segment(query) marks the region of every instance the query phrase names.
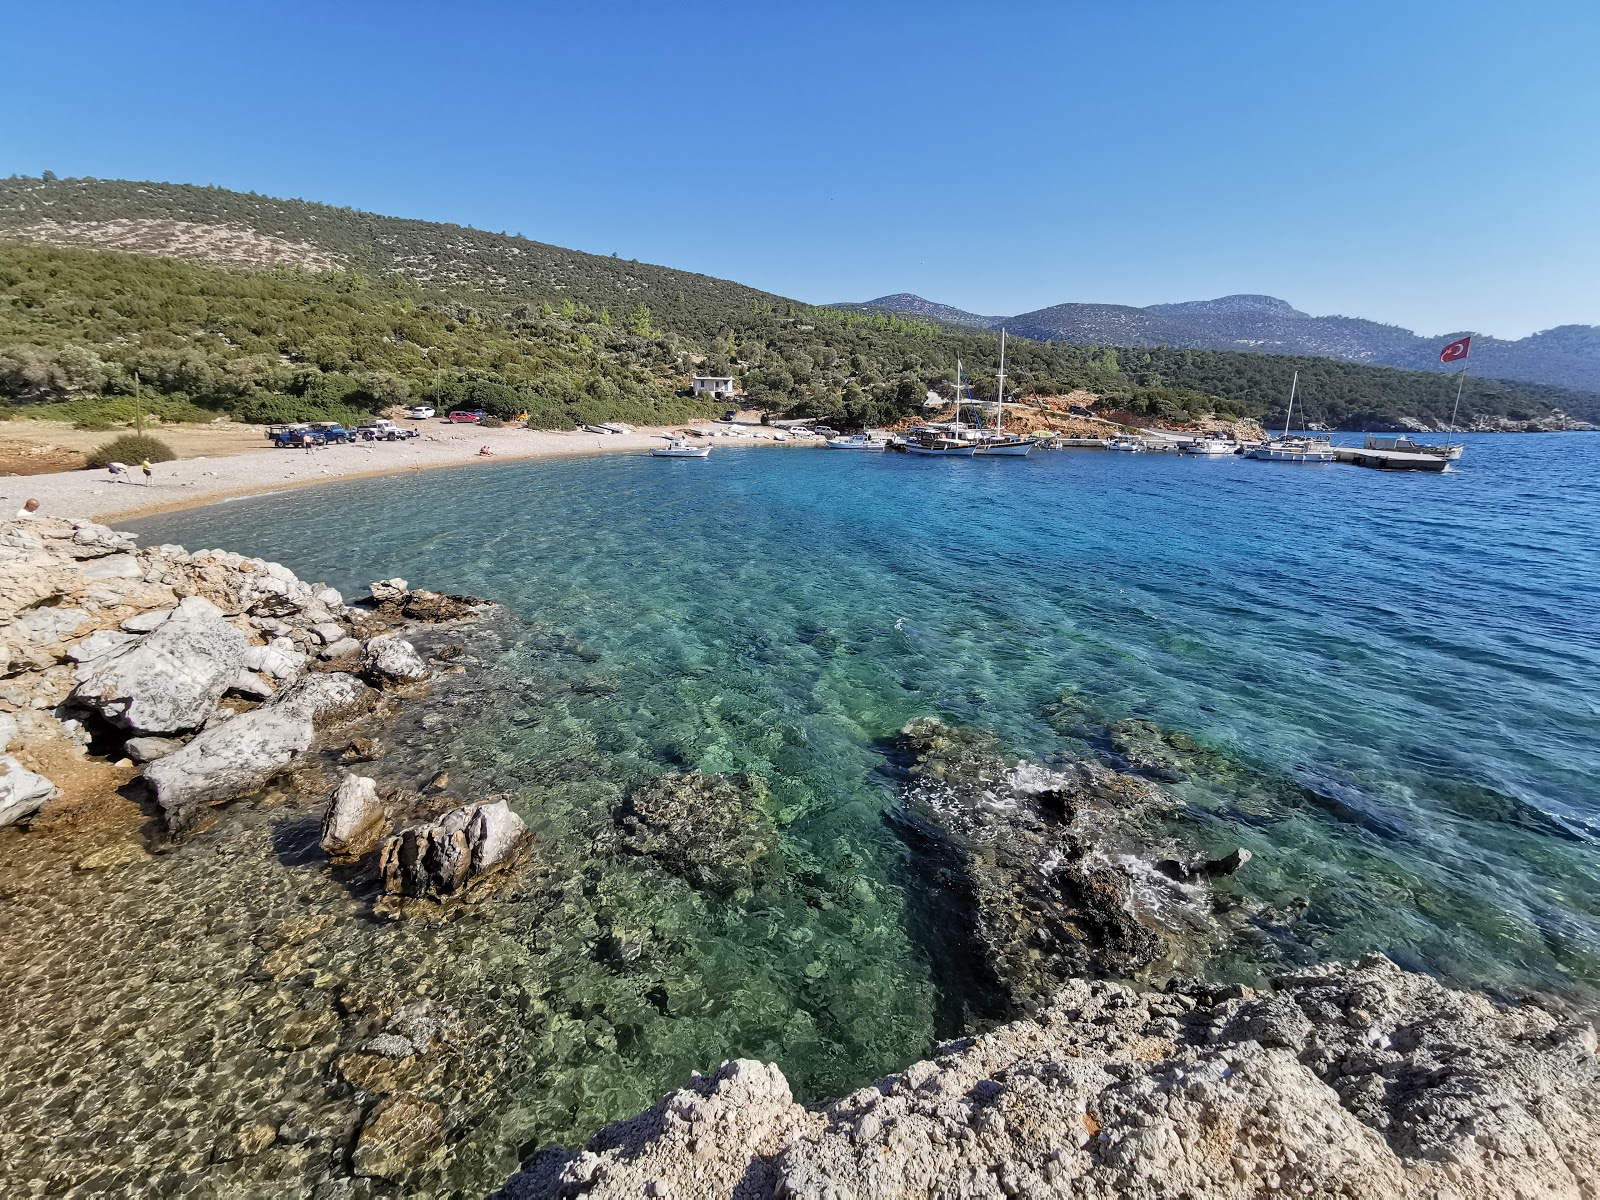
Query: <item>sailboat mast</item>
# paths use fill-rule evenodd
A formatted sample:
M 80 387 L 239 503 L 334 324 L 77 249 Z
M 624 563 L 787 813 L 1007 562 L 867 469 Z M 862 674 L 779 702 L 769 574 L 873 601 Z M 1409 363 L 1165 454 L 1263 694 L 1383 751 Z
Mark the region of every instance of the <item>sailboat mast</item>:
M 961 423 L 960 419 L 963 395 L 963 378 L 961 362 L 958 357 L 957 366 L 957 374 L 954 429 L 957 441 L 959 441 Z
M 1002 328 L 999 371 L 997 377 L 997 390 L 996 431 L 997 436 L 1003 432 L 1003 398 L 1005 371 L 1006 330 Z
M 1293 377 L 1285 427 L 1283 436 L 1286 438 L 1289 436 L 1292 419 L 1292 411 L 1297 387 L 1298 375 L 1298 371 L 1296 370 Z

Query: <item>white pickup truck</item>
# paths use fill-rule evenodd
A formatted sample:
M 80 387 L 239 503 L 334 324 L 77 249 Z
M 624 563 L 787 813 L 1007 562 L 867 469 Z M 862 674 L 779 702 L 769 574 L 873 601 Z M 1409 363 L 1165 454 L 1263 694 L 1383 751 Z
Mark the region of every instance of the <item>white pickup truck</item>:
M 363 441 L 391 441 L 411 439 L 419 436 L 419 431 L 413 428 L 401 428 L 388 419 L 380 418 L 371 423 L 360 426 L 355 432 Z

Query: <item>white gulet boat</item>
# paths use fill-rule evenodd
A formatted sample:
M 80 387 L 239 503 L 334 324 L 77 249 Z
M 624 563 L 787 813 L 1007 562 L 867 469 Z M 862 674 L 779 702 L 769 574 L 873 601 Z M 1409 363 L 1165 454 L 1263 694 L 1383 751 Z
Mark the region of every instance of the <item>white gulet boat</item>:
M 1267 461 L 1307 463 L 1330 463 L 1336 461 L 1337 451 L 1328 437 L 1313 438 L 1308 435 L 1290 436 L 1294 400 L 1297 392 L 1298 370 L 1293 377 L 1284 433 L 1278 437 L 1247 449 L 1244 453 L 1245 457 Z
M 708 458 L 711 451 L 711 446 L 695 446 L 680 438 L 673 438 L 663 447 L 655 447 L 650 450 L 650 456 L 668 458 Z
M 1034 447 L 1033 440 L 1005 434 L 1003 427 L 1003 401 L 1005 369 L 1006 330 L 1002 328 L 999 370 L 997 380 L 995 432 L 979 439 L 974 448 L 974 456 L 990 456 L 1023 457 L 1028 455 Z M 957 409 L 958 417 L 961 400 L 960 364 L 958 359 L 958 384 Z

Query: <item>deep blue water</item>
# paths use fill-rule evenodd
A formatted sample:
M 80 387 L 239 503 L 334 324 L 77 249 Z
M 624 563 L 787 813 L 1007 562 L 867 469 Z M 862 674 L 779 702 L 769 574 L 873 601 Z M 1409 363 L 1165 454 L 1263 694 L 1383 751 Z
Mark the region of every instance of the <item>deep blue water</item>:
M 1066 691 L 1109 721 L 1135 715 L 1192 736 L 1238 768 L 1181 782 L 1185 834 L 1210 849 L 1247 845 L 1258 859 L 1229 885 L 1254 900 L 1294 910 L 1288 933 L 1300 953 L 1346 955 L 1374 948 L 1456 979 L 1503 987 L 1595 988 L 1600 978 L 1600 434 L 1473 436 L 1460 468 L 1442 476 L 1094 451 L 1037 452 L 1026 460 L 939 460 L 803 449 L 719 449 L 705 462 L 634 457 L 496 464 L 287 492 L 132 523 L 144 539 L 255 552 L 353 593 L 380 576 L 489 598 L 591 647 L 614 692 L 564 703 L 558 719 L 486 712 L 444 755 L 500 784 L 571 742 L 617 762 L 619 778 L 644 777 L 668 766 L 755 772 L 769 780 L 794 844 L 811 852 L 891 856 L 879 815 L 894 800 L 879 741 L 910 718 L 933 713 L 996 731 L 1015 755 L 1035 757 L 1078 745 L 1041 713 Z

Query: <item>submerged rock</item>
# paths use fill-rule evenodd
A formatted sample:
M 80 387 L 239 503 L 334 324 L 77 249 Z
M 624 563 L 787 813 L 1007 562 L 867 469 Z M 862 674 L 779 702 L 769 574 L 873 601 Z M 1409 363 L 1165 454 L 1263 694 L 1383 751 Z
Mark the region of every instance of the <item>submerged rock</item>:
M 1147 783 L 1085 760 L 1050 769 L 1003 759 L 992 735 L 927 719 L 907 724 L 896 741 L 907 773 L 906 801 L 889 815 L 890 823 L 921 861 L 920 877 L 933 881 L 946 914 L 943 950 L 970 966 L 979 1010 L 1004 1013 L 1044 1004 L 1065 981 L 1082 976 L 1162 980 L 1195 964 L 1218 932 L 1207 895 L 1193 886 L 1186 891 L 1148 865 L 1176 849 L 1159 832 L 1159 822 L 1176 802 Z
M 336 857 L 358 857 L 374 849 L 383 838 L 387 822 L 387 814 L 379 797 L 376 782 L 370 778 L 349 774 L 340 784 L 330 801 L 322 822 L 320 844 L 324 851 Z
M 725 894 L 743 888 L 752 888 L 781 871 L 777 829 L 767 810 L 768 798 L 764 783 L 750 775 L 726 776 L 696 772 L 686 774 L 669 773 L 635 789 L 615 815 L 624 846 L 633 853 L 650 856 L 697 888 Z
M 399 897 L 441 899 L 458 894 L 481 878 L 514 862 L 528 834 L 526 824 L 503 800 L 460 806 L 435 821 L 406 828 L 385 840 L 378 869 L 385 892 Z
M 167 734 L 196 728 L 204 723 L 226 691 L 236 683 L 247 646 L 245 635 L 226 621 L 218 607 L 199 597 L 188 597 L 156 629 L 100 659 L 75 690 L 73 699 L 100 712 L 113 722 L 138 733 Z
M 934 1056 L 835 1103 L 811 1110 L 795 1104 L 777 1067 L 739 1061 L 668 1096 L 644 1113 L 603 1129 L 582 1153 L 550 1149 L 533 1157 L 498 1198 L 744 1195 L 899 1197 L 1038 1195 L 1246 1200 L 1269 1194 L 1357 1197 L 1366 1200 L 1444 1196 L 1488 1200 L 1517 1195 L 1587 1196 L 1600 1173 L 1600 1072 L 1593 1026 L 1567 1023 L 1536 1006 L 1504 1007 L 1371 956 L 1358 965 L 1329 964 L 1284 976 L 1264 995 L 1227 999 L 1203 989 L 1160 995 L 1104 981 L 1071 980 L 1038 1016 L 936 1048 Z
M 402 1094 L 385 1098 L 376 1106 L 362 1130 L 351 1158 L 357 1176 L 402 1180 L 419 1162 L 442 1144 L 445 1131 L 445 1112 L 440 1105 Z

